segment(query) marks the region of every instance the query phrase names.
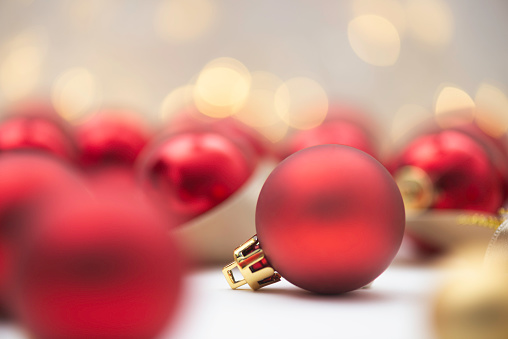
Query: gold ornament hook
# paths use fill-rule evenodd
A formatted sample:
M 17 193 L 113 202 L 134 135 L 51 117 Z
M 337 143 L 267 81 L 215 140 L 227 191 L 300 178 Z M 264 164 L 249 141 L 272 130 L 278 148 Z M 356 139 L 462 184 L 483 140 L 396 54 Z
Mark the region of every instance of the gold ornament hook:
M 273 268 L 268 265 L 263 251 L 260 247 L 256 234 L 239 247 L 234 252 L 234 261 L 224 267 L 222 271 L 228 283 L 233 290 L 247 283 L 253 290 L 255 290 L 280 281 L 281 277 Z M 232 271 L 236 266 L 244 278 L 240 280 L 236 280 Z

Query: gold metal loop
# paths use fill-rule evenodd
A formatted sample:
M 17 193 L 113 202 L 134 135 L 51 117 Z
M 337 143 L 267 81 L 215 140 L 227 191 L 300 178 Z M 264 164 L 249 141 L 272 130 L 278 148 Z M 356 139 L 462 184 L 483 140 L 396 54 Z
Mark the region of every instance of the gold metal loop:
M 233 290 L 247 283 L 253 290 L 255 290 L 280 281 L 281 277 L 273 268 L 269 266 L 265 258 L 263 250 L 259 246 L 259 242 L 256 234 L 239 247 L 234 252 L 234 261 L 223 268 L 222 271 L 228 283 Z M 237 267 L 243 277 L 241 280 L 236 280 L 233 274 L 233 269 Z

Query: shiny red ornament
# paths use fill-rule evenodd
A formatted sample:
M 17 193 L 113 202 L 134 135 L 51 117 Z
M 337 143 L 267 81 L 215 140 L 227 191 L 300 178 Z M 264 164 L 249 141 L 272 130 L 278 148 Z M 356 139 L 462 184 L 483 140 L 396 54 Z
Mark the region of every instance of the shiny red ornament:
M 141 339 L 153 338 L 169 325 L 178 310 L 182 288 L 182 264 L 177 249 L 157 214 L 148 206 L 135 199 L 126 198 L 122 195 L 111 199 L 100 198 L 94 199 L 72 196 L 50 202 L 38 217 L 33 231 L 23 244 L 19 267 L 16 274 L 13 296 L 13 304 L 20 323 L 38 339 Z
M 243 149 L 227 138 L 219 134 L 213 133 L 181 133 L 172 135 L 147 147 L 146 153 L 140 157 L 138 171 L 141 183 L 149 196 L 171 216 L 171 220 L 177 224 L 182 224 L 196 217 L 218 205 L 238 190 L 253 173 L 256 163 L 250 159 Z
M 167 131 L 171 133 L 192 132 L 198 132 L 202 133 L 206 132 L 222 134 L 232 140 L 239 145 L 246 151 L 252 152 L 254 156 L 262 158 L 272 156 L 273 151 L 268 140 L 254 129 L 235 119 L 230 117 L 218 119 L 205 116 L 198 112 L 193 111 L 183 112 L 172 120 L 168 126 Z
M 0 124 L 0 151 L 4 151 L 22 149 L 28 149 L 42 151 L 58 156 L 66 160 L 74 161 L 76 159 L 77 149 L 76 141 L 69 125 L 62 119 L 51 109 L 46 105 L 34 103 L 27 104 L 10 109 L 10 113 Z
M 80 176 L 64 163 L 58 160 L 39 153 L 21 152 L 12 152 L 0 155 L 0 282 L 0 304 L 4 304 L 9 294 L 9 287 L 12 277 L 12 271 L 20 239 L 25 233 L 30 231 L 30 223 L 28 219 L 32 219 L 34 208 L 41 199 L 47 199 L 55 194 L 61 194 L 70 190 L 84 190 L 84 185 Z
M 98 168 L 112 165 L 115 166 L 132 166 L 141 151 L 148 142 L 150 135 L 149 131 L 142 120 L 133 113 L 125 111 L 100 111 L 95 114 L 89 119 L 78 127 L 76 132 L 78 144 L 80 149 L 80 164 L 85 168 Z
M 504 194 L 501 180 L 485 148 L 481 146 L 475 138 L 463 132 L 450 129 L 424 135 L 415 139 L 404 148 L 395 161 L 393 173 L 402 190 L 409 208 L 475 210 L 485 212 L 496 213 L 501 206 Z M 426 199 L 419 199 L 424 195 Z
M 281 157 L 284 158 L 302 149 L 316 145 L 329 144 L 339 144 L 353 147 L 365 152 L 374 157 L 378 156 L 377 155 L 372 137 L 366 130 L 349 121 L 339 120 L 334 120 L 323 123 L 319 126 L 308 130 L 298 131 L 293 134 L 285 144 L 281 153 Z
M 508 197 L 508 140 L 506 135 L 499 137 L 495 137 L 488 134 L 475 124 L 466 124 L 453 128 L 473 137 L 484 149 L 489 157 L 500 180 L 503 187 L 503 196 L 502 200 L 505 201 Z
M 405 214 L 401 195 L 389 172 L 376 160 L 367 154 L 351 147 L 338 145 L 322 145 L 304 149 L 288 157 L 277 166 L 266 181 L 259 196 L 256 212 L 256 226 L 259 242 L 270 265 L 290 282 L 304 289 L 317 293 L 332 294 L 345 292 L 360 288 L 371 282 L 388 267 L 400 247 L 405 227 Z

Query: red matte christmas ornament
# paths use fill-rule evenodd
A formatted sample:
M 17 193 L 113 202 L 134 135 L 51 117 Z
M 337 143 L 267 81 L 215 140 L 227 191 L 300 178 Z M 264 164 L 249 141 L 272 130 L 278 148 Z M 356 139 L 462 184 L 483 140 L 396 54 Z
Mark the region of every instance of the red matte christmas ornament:
M 33 218 L 33 210 L 39 200 L 48 198 L 55 194 L 61 194 L 70 190 L 84 190 L 84 185 L 81 177 L 65 164 L 57 159 L 38 153 L 18 151 L 0 155 L 0 208 L 0 304 L 4 304 L 9 291 L 8 286 L 11 280 L 16 250 L 23 234 L 30 231 L 31 226 L 27 219 Z M 26 226 L 30 227 L 26 230 Z
M 238 190 L 253 173 L 256 163 L 243 149 L 229 139 L 217 133 L 209 133 L 189 132 L 170 135 L 165 139 L 152 143 L 140 157 L 138 167 L 138 172 L 141 184 L 151 198 L 167 212 L 171 220 L 178 225 L 186 222 L 204 213 L 218 205 Z
M 393 174 L 401 190 L 407 208 L 412 210 L 435 209 L 471 210 L 492 213 L 496 213 L 502 204 L 504 195 L 501 179 L 485 148 L 473 137 L 461 131 L 450 129 L 424 135 L 412 141 L 400 154 L 394 163 Z
M 133 165 L 138 155 L 149 140 L 150 134 L 143 121 L 132 112 L 111 110 L 98 112 L 85 122 L 77 127 L 77 138 L 80 151 L 80 164 L 85 168 L 102 168 L 108 166 L 125 166 L 129 167 Z
M 72 196 L 50 202 L 40 212 L 33 230 L 23 243 L 22 250 L 13 288 L 13 304 L 21 324 L 38 339 L 141 339 L 153 338 L 169 325 L 177 313 L 182 286 L 182 264 L 178 251 L 157 213 L 143 202 L 120 195 L 113 199 L 101 197 L 95 199 Z
M 397 186 L 388 171 L 376 160 L 367 154 L 351 147 L 339 145 L 322 145 L 304 149 L 288 157 L 277 166 L 265 182 L 259 197 L 256 212 L 256 225 L 257 235 L 235 250 L 234 262 L 224 268 L 223 272 L 232 289 L 247 283 L 251 288 L 256 289 L 278 281 L 281 276 L 297 286 L 316 293 L 331 294 L 343 293 L 360 288 L 370 283 L 388 267 L 400 247 L 404 231 L 405 217 L 403 202 Z M 236 266 L 245 279 L 237 281 L 231 272 Z

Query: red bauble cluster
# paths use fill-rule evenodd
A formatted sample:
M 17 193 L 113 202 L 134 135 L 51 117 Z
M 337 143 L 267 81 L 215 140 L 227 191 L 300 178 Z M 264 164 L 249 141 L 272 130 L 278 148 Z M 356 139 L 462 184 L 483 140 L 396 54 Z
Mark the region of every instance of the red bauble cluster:
M 171 229 L 203 214 L 219 205 L 237 191 L 248 181 L 264 151 L 264 141 L 248 128 L 232 120 L 200 122 L 188 120 L 185 126 L 163 129 L 158 135 L 152 135 L 141 118 L 124 110 L 106 110 L 93 113 L 89 119 L 73 127 L 66 123 L 47 104 L 32 103 L 13 108 L 7 119 L 0 123 L 0 254 L 0 306 L 36 337 L 43 339 L 115 338 L 152 339 L 175 318 L 182 290 L 183 261 Z
M 172 235 L 168 233 L 167 220 L 144 197 L 134 180 L 134 161 L 149 137 L 142 125 L 101 113 L 75 130 L 44 105 L 29 104 L 12 110 L 9 118 L 0 123 L 0 186 L 2 193 L 0 200 L 0 309 L 16 320 L 38 339 L 103 338 L 154 338 L 174 319 L 182 291 L 183 261 Z
M 322 145 L 305 149 L 290 156 L 278 165 L 265 182 L 259 197 L 256 213 L 256 227 L 260 244 L 266 254 L 266 258 L 281 275 L 293 284 L 310 291 L 327 294 L 347 292 L 367 285 L 386 269 L 397 252 L 402 240 L 405 222 L 403 202 L 399 191 L 389 172 L 375 159 L 363 152 L 348 146 L 334 145 Z

